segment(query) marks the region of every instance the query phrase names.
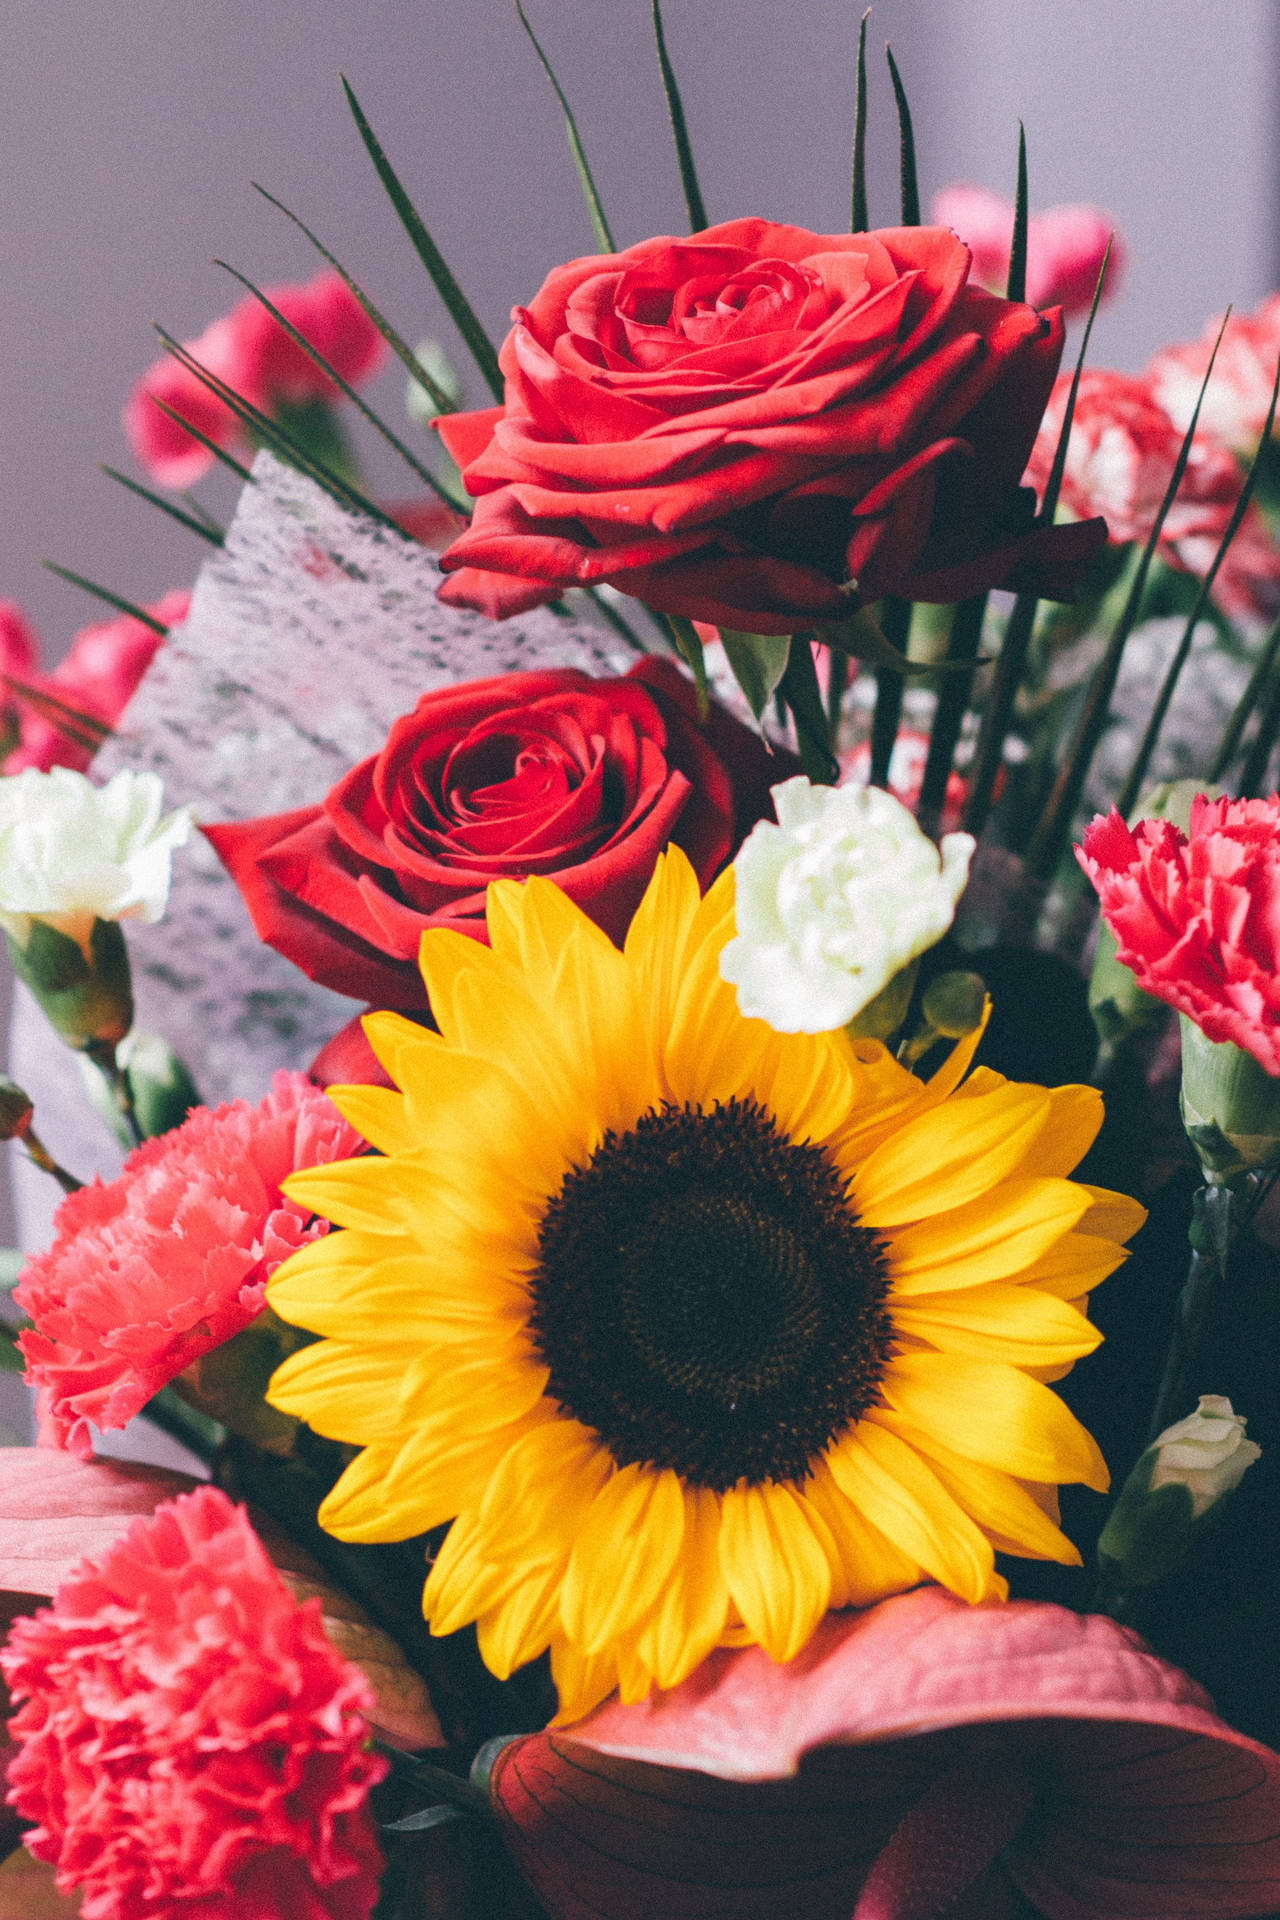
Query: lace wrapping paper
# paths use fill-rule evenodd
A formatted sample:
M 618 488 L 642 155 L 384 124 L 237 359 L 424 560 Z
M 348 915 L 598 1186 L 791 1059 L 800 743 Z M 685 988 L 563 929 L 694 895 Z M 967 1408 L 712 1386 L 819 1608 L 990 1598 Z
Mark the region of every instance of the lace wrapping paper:
M 428 690 L 519 670 L 572 665 L 596 674 L 621 670 L 631 661 L 612 632 L 544 609 L 500 623 L 438 603 L 439 568 L 425 549 L 367 518 L 349 513 L 301 474 L 261 452 L 224 542 L 200 570 L 187 622 L 172 631 L 94 769 L 104 779 L 121 767 L 153 770 L 163 778 L 168 805 L 192 804 L 198 820 L 210 822 L 280 812 L 318 801 L 350 764 L 379 749 L 391 722 Z M 276 1067 L 303 1067 L 360 1005 L 314 984 L 257 939 L 237 890 L 200 834 L 175 856 L 169 910 L 156 926 L 129 925 L 139 1026 L 163 1035 L 186 1060 L 207 1103 L 262 1096 Z M 50 1149 L 79 1174 L 114 1171 L 120 1156 L 108 1131 L 87 1107 L 74 1058 L 56 1042 L 31 1001 L 19 991 L 14 1008 L 9 1069 L 36 1097 L 39 1129 Z M 52 1182 L 15 1156 L 15 1200 L 22 1245 L 45 1245 L 56 1192 Z

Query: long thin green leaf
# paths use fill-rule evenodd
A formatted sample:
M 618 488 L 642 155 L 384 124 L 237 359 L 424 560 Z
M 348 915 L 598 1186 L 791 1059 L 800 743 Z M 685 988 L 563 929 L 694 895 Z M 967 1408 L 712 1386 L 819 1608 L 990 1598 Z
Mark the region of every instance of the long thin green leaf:
M 253 188 L 297 227 L 320 255 L 341 278 L 372 324 L 415 382 L 428 396 L 438 413 L 457 411 L 454 399 L 433 380 L 411 349 L 350 274 L 304 222 L 277 198 L 256 182 Z
M 658 68 L 662 74 L 662 91 L 666 96 L 666 110 L 672 122 L 672 135 L 676 141 L 676 160 L 679 167 L 679 187 L 685 198 L 685 210 L 689 216 L 689 232 L 696 234 L 709 225 L 699 180 L 699 172 L 693 163 L 693 147 L 689 142 L 689 124 L 685 118 L 685 102 L 679 98 L 679 87 L 676 83 L 676 72 L 666 50 L 666 34 L 662 29 L 662 5 L 659 0 L 652 0 L 652 35 L 658 44 Z
M 186 511 L 110 465 L 100 463 L 99 470 L 132 493 L 146 501 L 211 544 L 220 547 L 225 539 L 222 530 L 209 525 L 208 521 Z
M 251 294 L 288 335 L 336 385 L 422 482 L 450 509 L 465 516 L 469 511 L 468 505 L 455 497 L 365 401 L 355 388 L 338 373 L 331 363 L 252 281 L 222 260 L 216 260 L 212 263 L 227 272 Z
M 63 701 L 44 688 L 39 687 L 14 674 L 0 672 L 0 689 L 47 721 L 63 734 L 87 749 L 96 751 L 113 729 L 97 716 Z
M 534 49 L 562 109 L 570 151 L 585 199 L 594 236 L 600 252 L 613 253 L 616 249 L 572 110 L 554 71 L 524 11 L 522 0 L 514 0 L 517 15 Z
M 596 610 L 618 636 L 633 650 L 643 655 L 649 651 L 625 617 L 598 587 L 588 586 L 583 591 Z
M 169 631 L 168 626 L 134 602 L 108 589 L 77 573 L 47 559 L 42 559 L 40 563 L 46 570 L 119 611 L 136 619 L 163 638 Z
M 255 484 L 253 475 L 247 467 L 187 420 L 177 411 L 152 395 L 150 399 L 151 403 L 168 418 L 180 426 L 218 461 L 232 472 L 245 484 Z
M 1272 678 L 1258 721 L 1257 729 L 1248 750 L 1237 787 L 1237 793 L 1240 798 L 1258 797 L 1262 792 L 1267 770 L 1280 730 L 1280 673 L 1275 673 Z
M 206 529 L 220 537 L 224 536 L 225 530 L 221 524 L 198 499 L 190 489 L 181 489 L 179 495 L 188 511 L 196 518 L 202 522 Z
M 1030 645 L 1038 604 L 1036 595 L 1019 594 L 1009 618 L 992 685 L 983 712 L 962 821 L 964 829 L 976 836 L 982 832 L 988 817 Z M 1111 256 L 1114 234 L 1109 240 L 1095 286 L 1094 295 L 1078 353 L 1039 518 L 1042 524 L 1053 523 L 1066 461 L 1081 378 Z
M 862 16 L 859 29 L 855 84 L 855 109 L 852 156 L 851 232 L 864 232 L 870 227 L 866 178 L 867 83 L 866 68 L 866 43 L 867 25 L 871 9 L 867 8 Z
M 1263 450 L 1268 447 L 1280 393 L 1280 364 L 1279 360 L 1263 431 L 1239 495 L 1211 563 L 1203 579 L 1194 604 L 1168 668 L 1126 781 L 1115 804 L 1122 816 L 1127 818 L 1139 797 L 1161 731 L 1181 675 L 1191 651 L 1194 631 L 1205 612 L 1216 576 L 1251 501 L 1260 472 Z
M 847 687 L 849 662 L 847 656 L 828 644 L 827 650 L 828 674 L 826 693 L 826 706 L 830 738 L 834 749 L 838 752 L 845 691 Z
M 403 533 L 394 519 L 307 449 L 278 422 L 262 412 L 204 366 L 157 323 L 156 332 L 167 351 L 217 397 L 279 457 L 294 465 L 331 495 L 339 504 L 367 515 L 388 528 Z
M 660 0 L 652 0 L 652 17 L 658 57 L 666 102 L 676 149 L 683 193 L 691 232 L 701 231 L 709 224 L 692 153 L 682 99 L 667 51 Z
M 906 93 L 890 46 L 886 44 L 885 51 L 895 98 L 899 128 L 901 218 L 903 226 L 919 226 L 921 213 L 913 125 Z
M 838 777 L 839 766 L 831 750 L 828 726 L 814 664 L 809 634 L 802 632 L 792 635 L 786 669 L 778 686 L 778 695 L 793 719 L 801 763 L 804 771 L 815 784 L 834 785 Z
M 1208 784 L 1215 785 L 1221 782 L 1228 767 L 1237 754 L 1245 727 L 1269 682 L 1272 671 L 1280 660 L 1280 619 L 1278 619 L 1267 636 L 1243 693 L 1232 713 L 1209 767 L 1207 778 Z
M 1137 618 L 1162 527 L 1185 475 L 1201 407 L 1230 311 L 1228 309 L 1214 345 L 1191 419 L 1158 511 L 1134 573 L 1123 610 L 1090 683 L 1078 724 L 1027 850 L 1026 867 L 1030 876 L 1048 881 L 1062 854 L 1092 761 L 1108 721 L 1110 704 L 1127 642 Z
M 888 784 L 889 768 L 900 720 L 905 682 L 903 674 L 890 667 L 878 669 L 876 675 L 876 696 L 872 724 L 869 780 L 872 785 L 884 787 Z M 886 638 L 899 654 L 906 653 L 913 608 L 910 602 L 892 596 L 883 603 L 881 626 Z
M 368 122 L 346 78 L 341 77 L 345 95 L 365 148 L 406 232 L 496 401 L 503 401 L 504 386 L 496 352 L 485 331 L 423 223 Z
M 976 668 L 988 597 L 985 591 L 959 604 L 954 611 L 948 641 L 946 659 L 950 665 L 969 665 L 968 673 L 952 673 L 942 678 L 930 732 L 928 753 L 917 804 L 917 814 L 924 820 L 937 820 L 943 812 L 947 786 Z
M 1020 120 L 1015 207 L 1006 293 L 1008 300 L 1021 302 L 1025 301 L 1028 218 L 1029 214 L 1027 164 L 1025 129 Z

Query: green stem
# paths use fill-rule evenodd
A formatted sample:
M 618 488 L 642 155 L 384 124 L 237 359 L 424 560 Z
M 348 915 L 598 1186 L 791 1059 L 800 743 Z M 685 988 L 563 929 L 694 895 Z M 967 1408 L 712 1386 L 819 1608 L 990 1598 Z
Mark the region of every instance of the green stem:
M 145 1137 L 140 1126 L 135 1108 L 133 1092 L 127 1071 L 121 1069 L 117 1061 L 115 1043 L 94 1041 L 86 1050 L 88 1056 L 106 1080 L 125 1131 L 132 1146 L 136 1147 L 142 1144 Z
M 52 1157 L 32 1129 L 28 1128 L 23 1137 L 23 1144 L 31 1161 L 42 1171 L 54 1177 L 66 1195 L 79 1190 L 85 1184 L 73 1175 Z

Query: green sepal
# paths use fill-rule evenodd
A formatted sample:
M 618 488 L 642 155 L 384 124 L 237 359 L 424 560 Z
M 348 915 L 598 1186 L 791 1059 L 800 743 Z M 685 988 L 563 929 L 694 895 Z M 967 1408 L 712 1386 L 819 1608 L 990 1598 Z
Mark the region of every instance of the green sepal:
M 137 1125 L 143 1136 L 149 1138 L 165 1133 L 182 1124 L 191 1110 L 201 1104 L 199 1092 L 187 1067 L 164 1039 L 157 1035 L 134 1029 L 119 1048 L 119 1064 L 127 1076 Z
M 816 784 L 835 785 L 839 772 L 838 763 L 831 751 L 829 726 L 813 660 L 809 633 L 799 633 L 790 639 L 787 665 L 778 687 L 779 696 L 791 714 L 795 726 L 798 750 L 804 772 Z
M 845 1030 L 852 1038 L 868 1038 L 887 1042 L 901 1027 L 907 1015 L 919 967 L 918 957 L 899 970 L 880 992 L 848 1022 Z
M 821 623 L 815 630 L 817 639 L 841 652 L 862 660 L 903 673 L 913 671 L 913 662 L 887 638 L 871 607 L 863 607 L 846 621 Z M 914 670 L 924 671 L 923 667 Z
M 16 1285 L 27 1262 L 28 1256 L 23 1249 L 15 1247 L 0 1247 L 0 1290 L 8 1292 Z
M 130 969 L 125 939 L 117 922 L 94 919 L 88 958 L 74 939 L 40 919 L 32 917 L 24 945 L 10 936 L 9 949 L 14 971 L 32 993 L 61 1038 L 77 1049 L 118 1042 L 128 1032 L 134 1018 Z
M 970 970 L 951 970 L 935 977 L 923 994 L 921 1006 L 922 1019 L 941 1038 L 958 1039 L 966 1037 L 981 1025 L 987 997 L 986 985 L 981 975 Z
M 201 1414 L 267 1452 L 282 1456 L 289 1454 L 300 1422 L 269 1405 L 264 1397 L 272 1375 L 287 1356 L 314 1342 L 315 1336 L 284 1323 L 265 1305 L 251 1323 L 230 1339 L 195 1359 L 172 1383 L 178 1394 Z
M 18 1330 L 0 1322 L 0 1372 L 23 1375 L 26 1370 L 26 1360 L 16 1343 Z
M 1104 921 L 1099 927 L 1095 955 L 1088 986 L 1088 1007 L 1101 1044 L 1112 1048 L 1137 1035 L 1154 1030 L 1168 1017 L 1168 1006 L 1139 988 L 1133 969 L 1118 961 L 1116 938 Z
M 1187 1487 L 1174 1481 L 1152 1491 L 1149 1484 L 1156 1460 L 1156 1448 L 1148 1448 L 1127 1479 L 1098 1539 L 1099 1565 L 1110 1584 L 1122 1587 L 1147 1587 L 1168 1576 L 1184 1556 L 1193 1534 L 1193 1500 Z
M 789 636 L 760 635 L 721 628 L 719 632 L 728 663 L 757 723 L 761 723 L 785 672 L 791 643 Z

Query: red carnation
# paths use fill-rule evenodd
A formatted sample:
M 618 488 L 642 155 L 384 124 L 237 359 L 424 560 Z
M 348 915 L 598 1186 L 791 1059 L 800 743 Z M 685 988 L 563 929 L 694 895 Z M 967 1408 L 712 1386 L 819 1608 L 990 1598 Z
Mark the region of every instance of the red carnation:
M 261 1311 L 266 1281 L 285 1257 L 328 1227 L 281 1193 L 282 1181 L 295 1169 L 351 1157 L 363 1149 L 362 1139 L 303 1075 L 279 1072 L 269 1095 L 255 1108 L 240 1100 L 214 1110 L 196 1109 L 180 1127 L 135 1149 L 111 1184 L 93 1183 L 68 1196 L 55 1215 L 54 1245 L 28 1262 L 13 1297 L 35 1324 L 19 1336 L 29 1383 L 39 1390 L 41 1440 L 88 1457 L 91 1451 L 90 1421 L 101 1430 L 122 1426 L 165 1384 L 204 1354 L 242 1330 Z
M 1247 1052 L 1271 1075 L 1280 1075 L 1280 797 L 1210 800 L 1200 795 L 1192 804 L 1188 835 L 1166 820 L 1143 820 L 1132 831 L 1115 810 L 1091 823 L 1076 856 L 1099 893 L 1102 915 L 1118 942 L 1118 959 L 1133 970 L 1141 989 L 1187 1015 L 1211 1041 L 1231 1041 Z
M 85 1920 L 316 1920 L 366 1920 L 376 1900 L 381 1861 L 367 1796 L 386 1764 L 366 1749 L 373 1693 L 362 1675 L 337 1654 L 322 1631 L 320 1601 L 294 1602 L 242 1511 L 216 1489 L 204 1487 L 161 1505 L 149 1519 L 140 1519 L 97 1560 L 87 1559 L 61 1583 L 52 1605 L 16 1622 L 0 1662 L 19 1710 L 8 1726 L 20 1749 L 9 1765 L 9 1803 L 34 1826 L 24 1837 L 30 1853 L 55 1865 L 62 1892 L 81 1888 Z

